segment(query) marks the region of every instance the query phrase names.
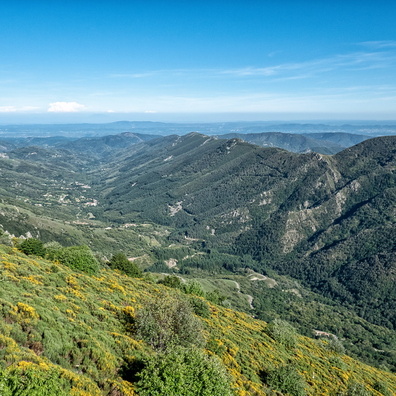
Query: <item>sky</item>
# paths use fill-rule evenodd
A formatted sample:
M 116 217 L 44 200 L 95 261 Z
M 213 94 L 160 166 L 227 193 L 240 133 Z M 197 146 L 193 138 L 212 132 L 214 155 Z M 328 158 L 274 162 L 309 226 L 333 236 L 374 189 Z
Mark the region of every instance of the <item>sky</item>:
M 299 0 L 245 1 L 191 0 L 90 1 L 84 0 L 1 0 L 0 8 L 0 123 L 59 122 L 97 122 L 123 120 L 183 121 L 284 120 L 396 120 L 396 2 L 388 0 Z

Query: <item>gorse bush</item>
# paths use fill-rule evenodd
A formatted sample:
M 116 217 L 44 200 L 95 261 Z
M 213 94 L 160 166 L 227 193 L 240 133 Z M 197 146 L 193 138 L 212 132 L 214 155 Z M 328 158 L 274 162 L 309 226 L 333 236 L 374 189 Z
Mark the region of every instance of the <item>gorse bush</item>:
M 208 356 L 202 351 L 195 348 L 188 348 L 186 349 L 178 347 L 169 352 L 161 353 L 147 360 L 144 369 L 138 374 L 139 380 L 136 385 L 139 396 L 230 396 L 234 395 L 230 385 L 230 380 L 222 363 L 216 356 Z
M 45 365 L 40 366 L 33 364 L 30 362 L 22 362 L 10 372 L 6 373 L 0 370 L 0 396 L 65 396 L 70 395 L 70 383 L 65 379 L 60 377 L 60 371 Z
M 202 324 L 198 318 L 194 316 L 193 310 L 187 301 L 167 295 L 162 295 L 147 304 L 136 313 L 135 324 L 136 333 L 137 337 L 147 342 L 150 346 L 156 350 L 161 351 L 167 350 L 177 345 L 187 347 L 192 345 L 199 346 L 204 346 L 203 329 Z

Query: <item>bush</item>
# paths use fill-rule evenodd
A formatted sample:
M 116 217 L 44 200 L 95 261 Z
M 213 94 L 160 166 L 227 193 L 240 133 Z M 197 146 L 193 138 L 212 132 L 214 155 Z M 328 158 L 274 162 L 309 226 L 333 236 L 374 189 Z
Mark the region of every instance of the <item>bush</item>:
M 204 339 L 202 333 L 202 325 L 198 318 L 194 316 L 192 308 L 186 301 L 166 295 L 162 295 L 155 300 L 151 301 L 136 313 L 135 323 L 136 335 L 145 341 L 152 347 L 157 350 L 163 351 L 171 348 L 177 345 L 186 347 L 191 345 L 200 346 L 204 346 Z
M 184 349 L 179 347 L 169 352 L 158 354 L 147 361 L 144 369 L 138 374 L 139 380 L 136 384 L 136 390 L 140 396 L 233 396 L 228 376 L 220 360 L 214 356 L 208 356 L 203 352 L 195 348 L 189 349 Z
M 179 289 L 181 289 L 183 285 L 182 281 L 181 280 L 178 276 L 174 275 L 168 275 L 157 283 L 162 284 L 168 287 Z
M 111 269 L 115 269 L 119 270 L 129 276 L 134 277 L 141 277 L 142 273 L 135 263 L 129 261 L 125 254 L 121 253 L 116 253 L 118 254 L 113 255 L 108 264 Z
M 266 381 L 269 386 L 274 389 L 291 396 L 302 396 L 306 395 L 306 389 L 305 391 L 306 384 L 303 378 L 292 365 L 286 365 L 277 368 L 277 369 L 270 371 L 267 375 Z
M 223 304 L 226 299 L 227 298 L 218 291 L 220 290 L 214 290 L 214 291 L 206 293 L 206 296 L 205 296 L 207 300 L 215 304 L 219 305 Z
M 60 377 L 60 373 L 56 370 L 52 368 L 45 370 L 41 369 L 38 365 L 26 362 L 25 367 L 21 365 L 5 372 L 0 369 L 0 395 L 5 396 L 66 396 L 70 394 L 70 385 L 67 380 Z
M 346 392 L 345 392 L 340 395 L 345 396 L 372 396 L 372 393 L 362 384 L 352 379 L 351 378 L 348 382 Z
M 50 260 L 55 260 L 57 254 L 63 247 L 60 243 L 56 241 L 52 241 L 45 244 L 44 246 L 46 250 L 46 255 L 45 257 Z
M 380 393 L 384 396 L 392 396 L 392 394 L 389 390 L 387 386 L 381 382 L 377 381 L 373 384 L 373 389 L 374 389 Z
M 333 352 L 340 354 L 344 354 L 345 352 L 345 348 L 341 341 L 333 336 L 333 337 L 330 338 L 325 345 L 325 348 Z
M 89 274 L 93 274 L 97 272 L 99 268 L 99 264 L 97 260 L 88 246 L 83 245 L 81 246 L 77 246 L 65 247 L 55 252 L 54 259 L 58 260 L 61 264 L 65 265 L 75 270 L 79 270 L 85 272 Z
M 267 325 L 266 332 L 271 338 L 289 348 L 295 347 L 297 340 L 297 334 L 295 328 L 290 324 L 286 321 L 280 319 L 276 319 Z
M 183 285 L 183 291 L 187 294 L 194 294 L 194 295 L 203 297 L 205 294 L 205 293 L 200 283 L 196 281 L 190 281 Z
M 192 307 L 195 314 L 197 315 L 205 318 L 209 318 L 211 313 L 209 305 L 203 298 L 194 296 L 190 296 L 189 301 Z
M 19 245 L 19 249 L 24 253 L 27 255 L 34 255 L 42 257 L 44 257 L 46 251 L 41 241 L 35 238 L 29 238 L 25 240 Z

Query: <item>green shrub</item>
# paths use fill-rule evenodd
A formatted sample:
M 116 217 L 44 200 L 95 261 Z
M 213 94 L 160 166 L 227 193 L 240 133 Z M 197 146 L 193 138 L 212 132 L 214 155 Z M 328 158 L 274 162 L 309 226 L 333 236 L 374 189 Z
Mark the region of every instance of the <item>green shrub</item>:
M 55 241 L 53 241 L 46 243 L 44 246 L 46 250 L 46 255 L 45 257 L 50 260 L 55 260 L 57 254 L 63 247 L 59 242 Z
M 139 396 L 233 396 L 228 376 L 220 360 L 215 356 L 209 356 L 200 350 L 193 348 L 185 349 L 180 347 L 168 352 L 159 354 L 151 358 L 147 361 L 143 370 L 138 374 L 139 380 L 135 386 Z
M 295 328 L 290 324 L 286 321 L 280 319 L 276 319 L 267 325 L 266 332 L 271 338 L 289 348 L 295 347 L 297 340 L 297 334 Z
M 189 301 L 192 307 L 195 314 L 202 317 L 207 318 L 209 318 L 211 313 L 209 305 L 203 298 L 198 297 L 194 296 L 190 296 Z
M 172 288 L 181 289 L 183 285 L 183 284 L 181 280 L 178 276 L 174 275 L 168 275 L 163 279 L 158 282 L 159 283 Z
M 389 390 L 387 386 L 381 382 L 377 381 L 373 384 L 373 389 L 374 389 L 380 393 L 384 396 L 392 396 L 392 394 Z
M 219 292 L 220 291 L 216 289 L 216 290 L 206 293 L 205 298 L 209 301 L 215 304 L 219 304 L 217 305 L 223 304 L 226 299 L 226 297 Z
M 156 350 L 166 350 L 177 345 L 186 347 L 192 345 L 201 346 L 205 343 L 202 333 L 202 325 L 199 319 L 195 317 L 192 308 L 186 301 L 166 295 L 162 295 L 147 304 L 136 313 L 135 322 L 136 335 L 145 341 Z
M 37 365 L 33 365 L 23 368 L 18 367 L 10 370 L 8 372 L 0 371 L 0 396 L 66 396 L 70 394 L 70 386 L 67 380 L 60 378 L 60 374 L 55 369 L 51 368 L 47 370 L 38 369 Z
M 196 281 L 190 281 L 185 284 L 183 284 L 183 291 L 187 294 L 192 294 L 203 297 L 205 294 L 205 293 L 200 283 Z
M 372 392 L 369 391 L 365 386 L 365 385 L 358 382 L 352 379 L 351 378 L 348 382 L 346 392 L 345 392 L 340 395 L 345 396 L 372 396 Z
M 89 274 L 93 274 L 97 272 L 99 268 L 99 264 L 97 260 L 88 246 L 83 245 L 81 246 L 77 246 L 65 247 L 57 251 L 55 255 L 54 254 L 54 259 L 58 260 L 61 264 L 65 265 L 75 270 L 79 270 L 85 272 Z
M 333 352 L 340 354 L 344 354 L 345 352 L 345 348 L 342 343 L 338 338 L 332 337 L 327 341 L 326 345 L 325 343 L 325 348 Z
M 39 240 L 35 238 L 29 238 L 25 240 L 19 245 L 19 249 L 24 253 L 27 255 L 34 255 L 42 257 L 44 257 L 46 251 L 43 245 L 42 241 Z
M 307 394 L 305 389 L 306 385 L 305 381 L 301 375 L 297 371 L 295 367 L 291 365 L 284 365 L 272 370 L 267 374 L 266 381 L 269 386 L 274 389 L 291 396 L 303 396 Z
M 129 276 L 134 277 L 141 277 L 142 273 L 135 263 L 129 261 L 125 254 L 121 253 L 116 253 L 118 254 L 113 255 L 108 264 L 111 269 L 115 269 L 119 270 Z

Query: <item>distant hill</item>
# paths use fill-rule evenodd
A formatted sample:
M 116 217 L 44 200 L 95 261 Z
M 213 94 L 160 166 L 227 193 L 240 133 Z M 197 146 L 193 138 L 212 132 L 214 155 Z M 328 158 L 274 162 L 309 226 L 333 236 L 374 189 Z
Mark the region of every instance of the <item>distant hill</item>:
M 304 135 L 278 132 L 265 132 L 261 133 L 257 133 L 253 134 L 249 133 L 245 134 L 232 133 L 218 136 L 225 139 L 238 138 L 244 141 L 264 147 L 278 147 L 292 152 L 303 153 L 310 152 L 312 151 L 324 154 L 334 154 L 342 150 L 347 146 L 332 142 L 331 140 L 320 139 L 316 139 L 314 134 L 310 134 L 309 137 Z
M 304 133 L 301 135 L 318 140 L 323 140 L 327 142 L 332 142 L 344 148 L 352 146 L 362 142 L 370 138 L 370 136 L 366 135 L 350 133 L 340 132 L 331 132 L 323 133 L 317 132 L 319 133 Z
M 117 150 L 126 148 L 134 144 L 147 141 L 159 137 L 158 135 L 149 135 L 127 132 L 122 132 L 124 133 L 113 135 L 109 135 L 101 137 L 82 138 L 61 145 L 61 147 L 68 150 L 92 155 L 96 157 L 101 157 L 108 154 L 112 155 Z
M 54 124 L 10 125 L 0 125 L 0 138 L 7 137 L 39 137 L 62 136 L 73 138 L 103 136 L 125 132 L 139 133 L 164 136 L 174 134 L 183 135 L 193 131 L 208 135 L 218 135 L 231 133 L 246 134 L 253 134 L 267 132 L 278 132 L 295 134 L 326 133 L 342 133 L 363 135 L 369 137 L 396 135 L 396 126 L 394 122 L 371 122 L 367 121 L 346 123 L 337 121 L 316 123 L 309 122 L 291 123 L 284 123 L 264 121 L 238 122 L 209 122 L 173 123 L 138 121 L 118 121 L 107 123 Z

